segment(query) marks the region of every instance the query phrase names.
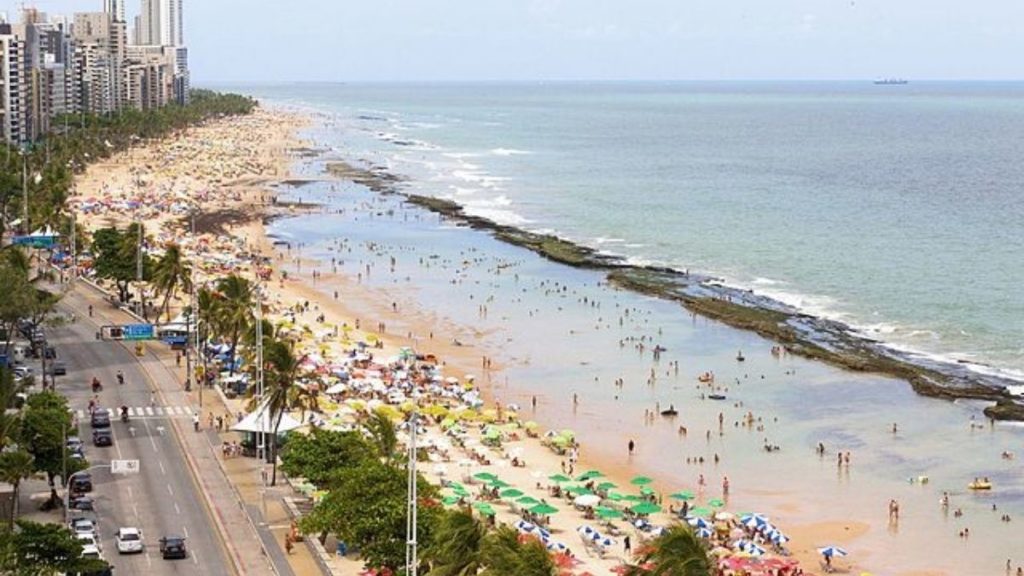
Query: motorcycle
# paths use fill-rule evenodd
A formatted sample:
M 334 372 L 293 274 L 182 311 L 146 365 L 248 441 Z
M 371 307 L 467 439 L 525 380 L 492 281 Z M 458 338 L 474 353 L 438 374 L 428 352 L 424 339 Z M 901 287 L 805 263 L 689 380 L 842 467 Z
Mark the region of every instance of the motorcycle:
M 101 383 L 98 378 L 94 378 L 92 382 L 92 389 L 93 393 L 97 393 L 103 390 L 103 388 Z
M 121 410 L 121 421 L 124 423 L 128 423 L 129 419 L 128 408 L 122 405 Z

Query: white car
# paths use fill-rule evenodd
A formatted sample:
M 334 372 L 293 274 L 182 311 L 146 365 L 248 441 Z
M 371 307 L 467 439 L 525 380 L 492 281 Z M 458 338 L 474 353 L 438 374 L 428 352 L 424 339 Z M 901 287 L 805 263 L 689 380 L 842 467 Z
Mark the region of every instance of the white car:
M 90 546 L 94 547 L 98 549 L 100 548 L 99 542 L 95 535 L 91 533 L 76 533 L 76 538 L 83 547 L 83 549 Z
M 81 557 L 86 558 L 97 559 L 102 560 L 103 558 L 98 547 L 94 545 L 84 545 L 82 551 Z
M 77 518 L 72 520 L 69 526 L 71 530 L 76 536 L 84 534 L 93 536 L 95 538 L 97 535 L 97 529 L 96 524 L 93 520 L 85 518 Z
M 139 553 L 143 552 L 143 543 L 141 531 L 139 529 L 131 527 L 123 527 L 118 530 L 116 537 L 116 541 L 118 552 L 122 554 Z
M 34 375 L 34 371 L 31 367 L 23 366 L 17 366 L 13 372 L 16 379 L 22 379 Z

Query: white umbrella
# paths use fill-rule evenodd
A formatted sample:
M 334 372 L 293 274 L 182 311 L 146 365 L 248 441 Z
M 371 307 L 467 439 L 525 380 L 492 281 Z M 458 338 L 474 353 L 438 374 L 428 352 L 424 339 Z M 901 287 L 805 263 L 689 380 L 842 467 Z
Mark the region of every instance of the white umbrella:
M 599 496 L 591 494 L 586 494 L 578 496 L 574 499 L 574 502 L 577 506 L 588 507 L 597 505 L 601 499 Z
M 843 549 L 838 547 L 832 546 L 821 548 L 817 551 L 824 556 L 828 557 L 837 556 L 846 556 L 847 552 Z

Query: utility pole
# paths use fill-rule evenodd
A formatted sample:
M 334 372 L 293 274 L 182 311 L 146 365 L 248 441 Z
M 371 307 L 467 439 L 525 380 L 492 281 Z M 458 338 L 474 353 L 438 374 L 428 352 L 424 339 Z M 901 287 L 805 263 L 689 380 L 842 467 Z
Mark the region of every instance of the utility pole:
M 22 225 L 26 235 L 32 232 L 29 226 L 29 196 L 28 189 L 27 166 L 27 154 L 23 148 L 20 153 L 22 157 L 23 163 L 22 185 L 23 189 L 23 221 Z
M 258 399 L 258 404 L 261 416 L 265 406 L 263 405 L 264 395 L 264 374 L 263 343 L 262 308 L 262 294 L 259 283 L 256 288 L 256 396 Z M 260 420 L 259 429 L 257 440 L 257 456 L 264 459 L 266 455 L 266 436 L 263 430 L 262 420 Z M 269 423 L 269 417 L 266 422 Z
M 193 377 L 192 370 L 192 354 L 199 354 L 198 306 L 197 308 L 195 281 L 195 266 L 190 267 L 190 306 L 191 312 L 188 326 L 191 327 L 193 322 L 195 327 L 194 333 L 194 337 L 191 348 L 191 354 L 189 354 L 190 343 L 186 341 L 186 347 L 188 363 L 189 378 Z M 199 387 L 199 408 L 202 409 L 203 405 L 203 390 L 205 386 L 205 379 L 206 375 L 204 371 L 202 382 L 199 378 L 195 378 L 196 383 Z M 191 234 L 194 246 L 196 243 L 195 210 L 191 211 Z M 195 363 L 198 364 L 198 358 Z
M 142 285 L 144 274 L 144 267 L 142 253 L 143 237 L 144 233 L 142 220 L 136 217 L 137 229 L 136 264 L 136 278 L 138 286 L 139 298 L 139 312 L 145 320 L 146 314 L 144 292 Z
M 417 452 L 416 443 L 418 423 L 418 416 L 417 407 L 415 403 L 409 419 L 410 429 L 410 435 L 408 459 L 408 470 L 407 491 L 408 495 L 407 506 L 407 531 L 406 554 L 406 568 L 405 575 L 410 576 L 416 576 L 418 567 L 417 550 L 417 526 L 418 522 L 417 511 L 417 485 L 416 456 Z
M 71 265 L 71 272 L 70 283 L 73 284 L 77 278 L 77 254 L 76 233 L 77 229 L 76 220 L 76 213 L 71 210 L 71 228 L 70 235 Z

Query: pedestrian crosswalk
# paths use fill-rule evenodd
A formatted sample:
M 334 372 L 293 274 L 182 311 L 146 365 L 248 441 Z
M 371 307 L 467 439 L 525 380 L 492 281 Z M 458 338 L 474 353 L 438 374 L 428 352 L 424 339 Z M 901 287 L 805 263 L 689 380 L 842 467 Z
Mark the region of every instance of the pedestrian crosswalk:
M 191 408 L 184 406 L 144 406 L 142 407 L 128 407 L 128 413 L 130 418 L 189 418 L 194 414 Z M 79 419 L 86 419 L 90 416 L 88 410 L 77 410 L 76 414 Z M 112 418 L 120 418 L 120 407 L 109 409 Z

